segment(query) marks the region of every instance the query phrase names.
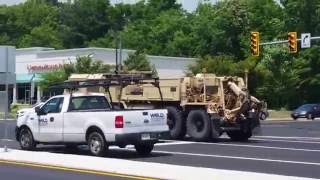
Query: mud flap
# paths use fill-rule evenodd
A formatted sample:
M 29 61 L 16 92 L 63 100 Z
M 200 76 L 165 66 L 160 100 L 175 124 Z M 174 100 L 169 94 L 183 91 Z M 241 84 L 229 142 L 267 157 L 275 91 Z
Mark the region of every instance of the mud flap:
M 212 113 L 214 114 L 210 114 L 211 128 L 211 138 L 216 139 L 220 137 L 223 131 L 222 132 L 221 125 L 222 120 L 221 117 L 216 113 Z
M 211 137 L 214 139 L 219 138 L 219 137 L 222 133 L 222 129 L 220 127 L 220 119 L 218 118 L 211 118 Z
M 249 112 L 249 116 L 248 119 L 250 119 L 250 123 L 251 127 L 250 126 L 253 135 L 262 135 L 262 130 L 260 124 L 259 113 L 257 112 Z

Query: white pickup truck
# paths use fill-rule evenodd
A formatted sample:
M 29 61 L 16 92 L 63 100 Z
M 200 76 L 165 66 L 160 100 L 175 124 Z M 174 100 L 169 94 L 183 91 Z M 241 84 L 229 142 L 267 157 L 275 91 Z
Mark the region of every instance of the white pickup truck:
M 64 144 L 68 146 L 75 147 L 82 144 L 87 144 L 91 153 L 97 156 L 103 156 L 110 145 L 114 145 L 124 148 L 126 145 L 133 144 L 137 152 L 142 155 L 146 155 L 150 154 L 161 133 L 165 133 L 168 131 L 167 118 L 167 110 L 163 109 L 149 110 L 115 110 L 104 95 L 100 93 L 93 93 L 87 94 L 79 93 L 75 93 L 71 95 L 61 95 L 55 96 L 47 101 L 40 107 L 36 107 L 34 111 L 28 111 L 23 116 L 17 117 L 16 138 L 20 143 L 21 148 L 25 150 L 31 150 L 35 149 L 37 144 Z

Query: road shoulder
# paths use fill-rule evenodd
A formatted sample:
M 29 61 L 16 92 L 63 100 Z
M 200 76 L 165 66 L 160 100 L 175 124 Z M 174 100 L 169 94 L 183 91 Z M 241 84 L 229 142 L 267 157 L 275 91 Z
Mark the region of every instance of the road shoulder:
M 43 166 L 49 166 L 77 170 L 111 173 L 137 177 L 147 178 L 152 177 L 152 178 L 169 179 L 200 179 L 204 180 L 209 179 L 244 179 L 248 180 L 253 179 L 267 179 L 280 180 L 284 179 L 295 180 L 306 180 L 312 178 L 306 178 L 286 176 L 249 172 L 216 169 L 184 166 L 164 164 L 159 163 L 141 162 L 109 158 L 104 158 L 88 156 L 75 155 L 44 152 L 35 152 L 16 150 L 9 149 L 9 152 L 4 152 L 4 149 L 0 149 L 0 161 L 23 163 L 28 164 L 35 164 Z

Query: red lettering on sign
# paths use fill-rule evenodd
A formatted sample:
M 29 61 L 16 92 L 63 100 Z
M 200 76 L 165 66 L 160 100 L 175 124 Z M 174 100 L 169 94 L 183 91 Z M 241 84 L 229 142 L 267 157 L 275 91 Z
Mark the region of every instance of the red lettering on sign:
M 29 73 L 38 72 L 43 72 L 50 71 L 58 69 L 63 68 L 63 64 L 44 64 L 42 65 L 27 65 L 27 70 L 28 68 Z

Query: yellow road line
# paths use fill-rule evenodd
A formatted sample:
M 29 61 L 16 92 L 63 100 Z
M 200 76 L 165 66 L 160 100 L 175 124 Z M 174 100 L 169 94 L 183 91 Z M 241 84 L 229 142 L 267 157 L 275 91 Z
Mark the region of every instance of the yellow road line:
M 33 167 L 50 169 L 57 170 L 67 171 L 74 172 L 85 173 L 98 175 L 111 176 L 123 178 L 126 178 L 140 180 L 157 180 L 157 178 L 146 177 L 140 176 L 129 175 L 117 173 L 108 172 L 92 170 L 76 168 L 70 168 L 61 166 L 51 165 L 40 164 L 34 163 L 24 162 L 14 161 L 4 160 L 0 160 L 0 163 L 7 164 L 17 165 Z

